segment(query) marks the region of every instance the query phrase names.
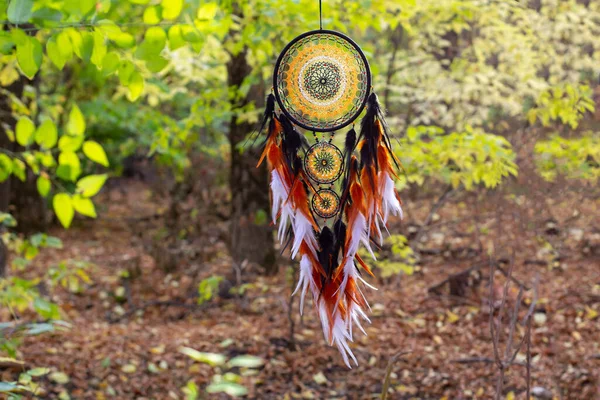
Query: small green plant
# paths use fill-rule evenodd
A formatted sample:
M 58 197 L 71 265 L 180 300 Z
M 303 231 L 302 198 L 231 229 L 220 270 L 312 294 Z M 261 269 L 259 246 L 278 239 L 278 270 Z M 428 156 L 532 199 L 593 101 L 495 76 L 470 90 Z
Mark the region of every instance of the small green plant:
M 83 157 L 93 163 L 108 167 L 108 159 L 104 150 L 100 144 L 85 137 L 86 124 L 82 113 L 77 105 L 73 105 L 66 123 L 63 129 L 59 129 L 51 118 L 43 115 L 36 115 L 37 110 L 34 106 L 18 108 L 14 116 L 17 120 L 14 132 L 8 128 L 6 131 L 10 140 L 25 148 L 17 152 L 0 149 L 0 182 L 5 181 L 12 175 L 22 181 L 26 181 L 27 169 L 35 176 L 39 195 L 45 198 L 52 196 L 52 206 L 59 221 L 66 229 L 70 226 L 76 212 L 92 218 L 96 218 L 96 210 L 91 198 L 98 193 L 108 178 L 107 174 L 91 174 L 82 177 L 86 160 L 82 163 Z M 42 122 L 37 125 L 32 121 L 40 118 Z M 13 102 L 19 101 L 13 98 Z
M 220 282 L 223 280 L 223 277 L 215 275 L 205 279 L 200 282 L 198 288 L 198 298 L 197 303 L 200 305 L 208 301 L 210 301 L 218 290 Z
M 240 368 L 243 375 L 252 375 L 256 369 L 264 365 L 264 360 L 259 357 L 251 355 L 240 355 L 227 360 L 226 356 L 218 353 L 200 352 L 194 349 L 187 347 L 182 347 L 178 350 L 195 361 L 207 364 L 213 367 L 215 372 L 212 378 L 212 382 L 206 387 L 206 393 L 224 393 L 234 397 L 244 396 L 248 393 L 248 389 L 241 384 L 242 379 L 240 375 L 231 371 Z M 193 381 L 189 381 L 187 385 L 182 390 L 186 395 L 188 400 L 193 400 L 197 398 L 198 394 L 198 389 L 196 385 Z M 223 370 L 229 370 L 223 374 Z
M 420 186 L 424 184 L 427 178 L 443 182 L 450 185 L 455 189 L 462 185 L 467 191 L 480 184 L 487 188 L 493 188 L 499 185 L 504 178 L 517 175 L 517 166 L 514 161 L 515 155 L 509 142 L 503 137 L 486 133 L 482 130 L 468 127 L 464 131 L 447 133 L 441 128 L 434 126 L 414 126 L 407 129 L 406 136 L 400 139 L 400 145 L 396 147 L 396 153 L 403 165 L 405 173 L 400 175 L 400 188 L 404 187 L 408 183 L 415 183 Z
M 30 393 L 35 396 L 40 386 L 35 382 L 35 378 L 39 378 L 46 375 L 51 371 L 47 368 L 34 368 L 22 373 L 19 376 L 18 381 L 12 382 L 0 382 L 0 393 L 4 393 L 7 394 L 9 400 L 15 400 L 22 399 L 24 393 Z
M 588 180 L 596 183 L 600 177 L 600 137 L 597 133 L 587 132 L 582 137 L 573 139 L 567 139 L 557 135 L 552 136 L 549 140 L 541 141 L 537 142 L 535 146 L 535 158 L 538 171 L 543 178 L 550 181 L 554 180 L 559 175 L 565 175 L 567 178 Z
M 403 235 L 390 235 L 386 240 L 386 244 L 391 245 L 392 256 L 388 259 L 377 262 L 376 266 L 380 271 L 380 276 L 384 278 L 399 274 L 413 275 L 417 260 L 412 248 L 408 244 L 407 238 Z
M 554 122 L 569 126 L 573 129 L 577 128 L 581 119 L 582 119 L 586 112 L 593 112 L 595 105 L 592 96 L 592 91 L 588 85 L 577 85 L 566 84 L 561 86 L 550 88 L 539 95 L 535 106 L 528 111 L 527 117 L 531 125 L 538 121 L 545 127 L 551 126 Z
M 42 293 L 41 289 L 42 285 L 49 288 L 61 287 L 75 293 L 82 292 L 82 283 L 90 283 L 91 279 L 87 273 L 88 263 L 67 260 L 47 269 L 45 273 L 35 278 L 27 279 L 11 273 L 8 277 L 0 279 L 0 304 L 15 317 L 19 315 L 33 312 L 44 322 L 32 323 L 6 323 L 0 325 L 0 351 L 14 358 L 18 352 L 18 346 L 24 336 L 31 336 L 66 328 L 70 325 L 61 320 L 61 312 L 59 306 Z M 31 264 L 43 249 L 62 249 L 63 245 L 61 239 L 42 233 L 35 234 L 28 237 L 23 237 L 11 231 L 6 231 L 0 237 L 8 249 L 13 255 L 10 267 L 10 272 L 17 273 L 25 271 Z M 0 228 L 7 229 L 15 227 L 18 222 L 9 214 L 0 212 Z

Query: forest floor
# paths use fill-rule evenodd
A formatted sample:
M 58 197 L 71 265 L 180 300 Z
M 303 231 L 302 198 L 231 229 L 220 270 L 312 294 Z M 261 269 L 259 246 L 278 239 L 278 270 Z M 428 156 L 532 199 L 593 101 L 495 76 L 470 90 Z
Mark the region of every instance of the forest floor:
M 79 220 L 67 231 L 56 229 L 51 233 L 63 239 L 64 250 L 46 250 L 36 260 L 32 273 L 67 259 L 88 261 L 91 281 L 80 294 L 57 288 L 52 298 L 60 304 L 71 329 L 26 339 L 20 348 L 22 359 L 30 366 L 45 366 L 68 375 L 68 382 L 43 381 L 40 398 L 54 399 L 65 390 L 72 399 L 185 399 L 182 389 L 191 379 L 199 388 L 199 398 L 228 398 L 223 394 L 203 394 L 203 390 L 216 374 L 235 371 L 253 399 L 379 399 L 390 358 L 403 351 L 391 368 L 389 399 L 491 399 L 498 376 L 490 334 L 489 280 L 490 256 L 506 271 L 514 258 L 514 278 L 528 287 L 523 296 L 520 318 L 524 316 L 534 296 L 533 284 L 538 279 L 538 294 L 534 312 L 531 345 L 531 377 L 537 398 L 576 399 L 600 399 L 600 219 L 597 202 L 573 192 L 554 201 L 495 193 L 473 195 L 457 194 L 433 216 L 431 224 L 419 241 L 420 255 L 415 273 L 371 281 L 380 289 L 367 293 L 372 309 L 370 325 L 365 326 L 368 336 L 357 333 L 351 347 L 360 365 L 350 370 L 345 367 L 337 350 L 324 343 L 319 322 L 309 303 L 301 320 L 296 297 L 292 312 L 288 314 L 292 283 L 291 264 L 282 256 L 280 273 L 272 277 L 260 276 L 258 266 L 244 265 L 234 275 L 226 244 L 228 221 L 197 215 L 197 240 L 185 244 L 174 260 L 161 260 L 170 250 L 154 251 L 148 246 L 147 233 L 160 234 L 166 204 L 155 199 L 145 184 L 131 180 L 102 194 L 98 220 Z M 232 357 L 248 353 L 266 360 L 256 371 L 212 366 L 194 361 L 179 351 L 182 346 Z M 525 349 L 506 371 L 503 398 L 523 398 L 526 385 Z M 409 223 L 402 226 L 402 233 L 414 233 L 417 221 L 424 221 L 434 200 L 404 201 Z M 204 304 L 197 305 L 198 282 L 213 275 L 226 276 L 218 295 Z M 506 308 L 513 309 L 519 287 L 516 282 L 509 288 Z M 451 275 L 472 268 L 435 292 L 428 290 Z M 504 280 L 499 272 L 493 289 L 497 300 L 502 294 Z M 517 344 L 526 330 L 519 324 L 515 331 Z M 241 286 L 243 290 L 231 293 L 228 288 Z

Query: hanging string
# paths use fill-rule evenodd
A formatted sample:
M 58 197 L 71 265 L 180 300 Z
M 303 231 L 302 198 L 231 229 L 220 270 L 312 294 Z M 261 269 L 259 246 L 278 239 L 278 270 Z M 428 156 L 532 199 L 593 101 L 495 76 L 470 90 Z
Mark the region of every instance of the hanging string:
M 322 0 L 319 0 L 319 22 L 320 30 L 322 30 L 323 29 L 322 24 Z

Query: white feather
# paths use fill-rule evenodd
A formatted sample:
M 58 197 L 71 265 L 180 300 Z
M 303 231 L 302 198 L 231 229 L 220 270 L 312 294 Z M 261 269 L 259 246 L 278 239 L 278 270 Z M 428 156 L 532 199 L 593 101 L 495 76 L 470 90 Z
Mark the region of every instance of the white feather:
M 365 247 L 369 252 L 374 259 L 376 259 L 373 251 L 370 246 L 369 239 L 368 229 L 366 220 L 364 215 L 359 212 L 352 227 L 352 237 L 349 244 L 348 248 L 346 252 L 346 257 L 353 258 L 358 250 L 359 244 L 362 242 Z
M 345 321 L 338 315 L 335 319 L 334 325 L 332 330 L 331 345 L 336 345 L 342 356 L 345 363 L 348 368 L 352 368 L 350 364 L 348 356 L 352 359 L 358 367 L 358 363 L 348 344 L 348 341 L 352 341 L 351 335 L 349 333 Z
M 382 210 L 380 211 L 383 222 L 385 225 L 387 223 L 390 213 L 395 216 L 399 216 L 403 220 L 403 212 L 399 201 L 396 195 L 396 191 L 394 182 L 387 172 L 382 172 L 380 176 L 380 191 L 382 199 Z
M 301 287 L 300 312 L 302 316 L 304 305 L 304 301 L 307 290 L 310 287 L 311 292 L 313 296 L 313 302 L 318 298 L 318 291 L 315 283 L 313 277 L 312 271 L 312 267 L 310 259 L 307 255 L 303 255 L 301 259 L 300 266 L 299 277 L 297 285 L 292 295 L 293 297 Z
M 271 182 L 271 190 L 273 199 L 272 202 L 272 219 L 275 224 L 277 217 L 281 209 L 281 214 L 278 229 L 278 239 L 280 243 L 283 243 L 288 225 L 288 223 L 293 223 L 294 219 L 294 211 L 291 204 L 288 200 L 289 194 L 289 188 L 281 178 L 277 170 L 273 170 L 271 174 L 272 177 Z
M 325 339 L 328 344 L 332 346 L 336 346 L 343 358 L 345 364 L 350 368 L 352 368 L 350 364 L 350 357 L 356 365 L 358 365 L 357 361 L 348 345 L 347 341 L 352 341 L 351 336 L 347 329 L 347 323 L 338 315 L 334 317 L 334 323 L 330 330 L 329 320 L 324 300 L 319 300 L 319 307 L 318 309 Z
M 292 249 L 292 258 L 294 258 L 298 252 L 303 241 L 307 244 L 313 255 L 316 257 L 316 250 L 318 246 L 315 236 L 313 228 L 311 222 L 304 216 L 300 210 L 296 210 L 295 217 L 293 222 L 294 238 Z
M 271 181 L 270 185 L 272 194 L 272 221 L 276 222 L 277 217 L 280 208 L 282 204 L 287 198 L 289 191 L 286 184 L 283 183 L 277 170 L 273 170 L 271 173 Z

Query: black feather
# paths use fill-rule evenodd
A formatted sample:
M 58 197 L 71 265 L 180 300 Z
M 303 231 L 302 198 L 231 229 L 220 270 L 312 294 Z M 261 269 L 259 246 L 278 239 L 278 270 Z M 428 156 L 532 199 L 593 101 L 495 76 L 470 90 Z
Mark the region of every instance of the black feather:
M 253 132 L 250 136 L 251 139 L 253 137 L 252 147 L 255 145 L 256 141 L 267 125 L 270 121 L 269 128 L 269 132 L 272 132 L 272 126 L 275 107 L 275 102 L 276 100 L 274 94 L 268 94 L 266 102 L 265 110 L 258 129 Z M 244 148 L 247 143 L 248 138 L 244 144 Z
M 365 131 L 366 136 L 368 134 L 372 135 L 375 134 L 375 119 L 379 120 L 382 127 L 383 135 L 382 139 L 387 150 L 392 153 L 391 141 L 389 135 L 389 128 L 385 119 L 385 114 L 378 100 L 377 95 L 373 92 L 369 97 L 367 103 L 367 112 L 361 123 L 361 138 L 363 134 L 363 128 L 371 128 Z M 392 159 L 397 168 L 400 168 L 395 158 L 393 156 Z M 374 161 L 377 162 L 377 157 Z
M 351 154 L 353 151 L 356 144 L 356 132 L 353 127 L 346 135 L 345 142 L 345 154 Z
M 306 151 L 310 148 L 310 144 L 307 139 L 305 135 L 300 135 L 303 149 Z
M 295 128 L 288 118 L 284 115 L 280 115 L 279 120 L 281 123 L 284 132 L 282 144 L 283 150 L 286 157 L 290 163 L 295 159 L 302 144 L 302 138 L 299 132 Z
M 332 258 L 336 264 L 340 258 L 340 252 L 342 252 L 342 258 L 345 251 L 344 244 L 345 246 L 346 234 L 347 227 L 340 218 L 334 223 L 334 243 L 333 256 Z
M 353 152 L 356 145 L 356 132 L 353 127 L 346 135 L 345 141 L 344 154 L 344 161 L 345 161 L 344 165 L 346 173 L 349 169 L 351 156 Z
M 329 227 L 325 226 L 321 231 L 319 235 L 319 243 L 320 249 L 318 252 L 318 257 L 319 261 L 325 272 L 328 279 L 332 276 L 333 270 L 337 265 L 337 264 L 333 259 L 334 241 L 334 237 L 333 233 Z
M 375 166 L 376 172 L 378 169 L 377 146 L 377 133 L 375 123 L 378 116 L 381 113 L 376 94 L 372 92 L 367 101 L 367 111 L 361 122 L 361 130 L 359 139 L 365 140 L 360 150 L 361 158 L 361 169 Z
M 292 162 L 291 169 L 293 173 L 293 174 L 296 178 L 302 169 L 302 161 L 300 157 L 295 157 Z
M 351 157 L 350 166 L 347 171 L 346 177 L 344 178 L 341 189 L 341 194 L 342 192 L 340 203 L 340 208 L 338 214 L 339 219 L 343 218 L 344 212 L 346 206 L 349 202 L 351 200 L 349 194 L 349 187 L 350 183 L 349 180 L 350 176 L 353 172 L 353 171 L 357 173 L 359 167 L 357 159 Z

